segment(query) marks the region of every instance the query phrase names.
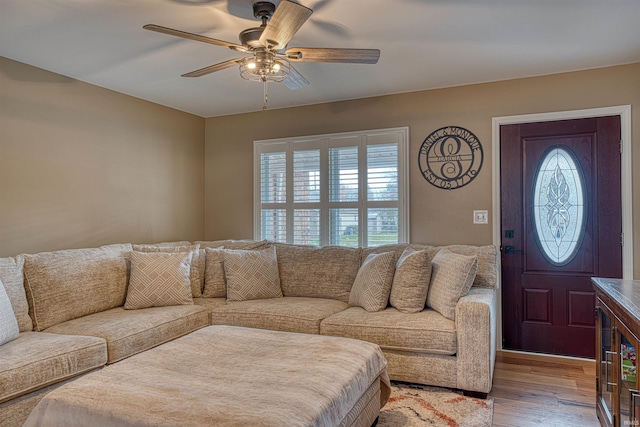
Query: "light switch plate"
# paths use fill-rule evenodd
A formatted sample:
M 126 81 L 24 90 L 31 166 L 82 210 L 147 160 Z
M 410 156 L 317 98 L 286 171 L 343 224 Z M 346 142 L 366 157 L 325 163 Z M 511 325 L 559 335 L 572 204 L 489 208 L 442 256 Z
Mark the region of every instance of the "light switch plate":
M 473 223 L 476 224 L 488 224 L 488 210 L 474 210 L 473 213 Z

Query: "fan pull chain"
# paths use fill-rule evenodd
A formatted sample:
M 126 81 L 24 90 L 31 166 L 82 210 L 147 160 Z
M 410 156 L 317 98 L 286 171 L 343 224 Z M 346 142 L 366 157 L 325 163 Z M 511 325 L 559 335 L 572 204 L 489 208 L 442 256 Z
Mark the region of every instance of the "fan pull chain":
M 265 79 L 263 80 L 264 84 L 264 102 L 262 110 L 265 111 L 267 110 L 268 95 L 267 84 L 267 80 Z

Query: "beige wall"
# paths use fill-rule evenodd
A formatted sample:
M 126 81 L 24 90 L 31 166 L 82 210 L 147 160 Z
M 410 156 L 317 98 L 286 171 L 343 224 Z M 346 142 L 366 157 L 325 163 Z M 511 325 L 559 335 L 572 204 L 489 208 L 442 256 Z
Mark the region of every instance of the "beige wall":
M 436 244 L 455 243 L 488 244 L 492 242 L 492 225 L 472 225 L 473 209 L 491 209 L 492 198 L 491 117 L 583 109 L 630 104 L 632 108 L 632 128 L 640 130 L 640 63 L 586 71 L 428 91 L 214 118 L 206 119 L 206 239 L 252 238 L 253 140 L 404 126 L 410 126 L 411 241 Z M 485 158 L 480 175 L 468 186 L 452 191 L 436 189 L 423 179 L 417 166 L 417 154 L 422 141 L 430 132 L 447 125 L 462 126 L 474 132 L 482 142 Z M 634 201 L 635 278 L 640 278 L 640 165 L 640 132 L 635 131 L 633 138 Z
M 0 57 L 0 256 L 65 248 L 94 246 L 110 242 L 238 238 L 252 238 L 253 140 L 403 126 L 410 126 L 411 236 L 412 242 L 488 244 L 492 238 L 491 225 L 472 225 L 473 209 L 491 209 L 491 117 L 632 104 L 632 129 L 640 127 L 640 64 L 476 85 L 206 119 L 187 114 L 6 59 Z M 466 126 L 482 140 L 485 158 L 481 173 L 472 184 L 454 191 L 439 190 L 424 181 L 417 167 L 417 152 L 424 138 L 432 131 L 446 125 Z M 640 196 L 634 196 L 635 277 L 640 277 Z M 633 132 L 633 188 L 640 189 L 640 135 Z
M 0 257 L 63 248 L 87 247 L 116 242 L 140 242 L 182 239 L 200 239 L 204 237 L 204 119 L 81 82 L 0 57 Z

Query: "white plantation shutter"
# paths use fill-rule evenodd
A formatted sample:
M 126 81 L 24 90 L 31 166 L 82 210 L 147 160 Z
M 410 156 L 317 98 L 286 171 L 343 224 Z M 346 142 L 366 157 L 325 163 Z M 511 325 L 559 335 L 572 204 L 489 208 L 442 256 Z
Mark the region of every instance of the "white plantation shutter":
M 398 201 L 398 148 L 397 144 L 380 144 L 367 147 L 367 177 L 368 201 Z
M 408 128 L 389 129 L 254 142 L 254 160 L 256 168 L 254 215 L 255 221 L 254 238 L 298 244 L 357 246 L 376 246 L 390 243 L 407 242 L 409 233 L 408 214 Z
M 287 242 L 286 211 L 285 209 L 263 209 L 261 212 L 261 221 L 262 223 L 261 234 L 258 240 L 261 240 L 265 239 L 278 242 Z
M 367 236 L 368 246 L 377 246 L 386 244 L 399 243 L 398 234 L 399 227 L 398 222 L 398 208 L 368 208 L 367 212 L 368 218 Z
M 315 202 L 320 202 L 320 149 L 313 150 L 297 150 L 293 151 L 294 197 L 294 203 Z
M 331 202 L 358 202 L 359 198 L 358 190 L 359 178 L 358 153 L 358 146 L 346 147 L 329 148 L 329 193 Z
M 286 168 L 286 153 L 281 151 L 279 152 L 262 153 L 260 157 L 260 180 L 261 184 L 260 193 L 261 204 L 265 207 L 260 213 L 262 226 L 261 227 L 259 240 L 266 239 L 281 242 L 286 242 L 287 237 L 286 232 L 286 203 L 287 199 L 286 182 L 287 173 Z
M 329 155 L 328 181 L 329 185 L 329 222 L 328 226 L 329 236 L 328 244 L 355 247 L 359 246 L 360 217 L 358 207 L 360 198 L 359 145 L 348 145 L 341 147 L 333 147 L 328 149 Z M 353 138 L 349 143 L 358 144 L 359 138 Z
M 320 245 L 321 241 L 320 230 L 320 160 L 321 154 L 320 149 L 298 150 L 294 146 L 293 153 L 293 243 L 298 244 L 307 244 Z
M 360 214 L 358 208 L 330 208 L 330 220 L 329 222 L 330 238 L 329 244 L 334 245 L 358 247 L 360 242 L 359 237 L 359 220 Z
M 321 245 L 320 227 L 320 209 L 294 209 L 294 234 L 292 243 L 297 244 Z
M 394 243 L 398 243 L 398 216 L 399 212 L 397 204 L 399 199 L 398 182 L 398 144 L 377 144 L 367 146 L 367 238 L 368 246 L 376 246 Z

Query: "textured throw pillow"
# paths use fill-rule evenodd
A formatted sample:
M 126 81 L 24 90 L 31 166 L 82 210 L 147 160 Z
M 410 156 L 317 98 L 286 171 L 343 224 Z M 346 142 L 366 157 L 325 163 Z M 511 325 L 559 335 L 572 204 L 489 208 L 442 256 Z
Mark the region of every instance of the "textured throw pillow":
M 206 263 L 204 277 L 204 287 L 202 296 L 208 298 L 222 298 L 226 297 L 226 282 L 224 268 L 224 251 L 221 247 L 220 249 L 206 248 Z
M 176 305 L 193 304 L 190 282 L 190 264 L 192 257 L 192 252 L 172 252 L 168 253 L 160 252 L 149 253 L 133 251 L 131 255 L 131 270 L 129 286 L 124 307 L 126 309 L 138 309 L 152 307 Z
M 19 325 L 20 332 L 33 331 L 33 324 L 29 314 L 29 307 L 25 291 L 24 278 L 24 256 L 18 255 L 19 256 L 8 258 L 0 258 L 0 280 L 4 283 L 6 292 L 12 305 L 14 313 Z
M 428 307 L 434 309 L 448 319 L 455 320 L 455 308 L 457 303 L 460 298 L 468 293 L 474 281 L 477 269 L 477 258 L 453 253 L 446 249 L 441 249 L 432 260 L 432 273 L 427 302 Z
M 401 312 L 408 313 L 416 313 L 424 310 L 430 283 L 432 266 L 430 256 L 426 250 L 417 251 L 411 247 L 407 247 L 402 254 L 397 262 L 390 295 L 390 304 Z
M 374 312 L 383 310 L 387 307 L 395 269 L 396 260 L 396 256 L 394 252 L 386 252 L 384 253 L 368 255 L 358 272 L 351 290 L 349 298 L 349 304 L 353 306 L 358 306 L 363 308 L 367 311 Z
M 204 255 L 200 249 L 199 244 L 191 245 L 170 245 L 167 243 L 159 243 L 161 244 L 145 245 L 133 245 L 133 250 L 140 252 L 193 252 L 190 271 L 190 278 L 192 297 L 197 298 L 202 296 L 202 288 L 203 282 L 201 273 L 203 269 Z
M 2 282 L 0 280 L 0 345 L 2 345 L 17 338 L 20 333 L 17 320 L 14 313 L 11 303 Z
M 224 250 L 224 268 L 227 284 L 227 301 L 240 301 L 284 297 L 281 288 L 275 247 L 262 250 Z

